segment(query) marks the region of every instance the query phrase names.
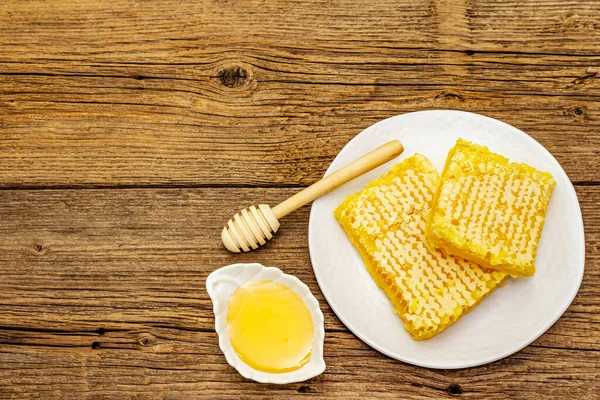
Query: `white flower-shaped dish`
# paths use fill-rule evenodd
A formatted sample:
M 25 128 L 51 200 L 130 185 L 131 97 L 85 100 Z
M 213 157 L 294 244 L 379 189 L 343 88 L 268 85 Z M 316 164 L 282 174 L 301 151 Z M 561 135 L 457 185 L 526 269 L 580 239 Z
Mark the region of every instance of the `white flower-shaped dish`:
M 323 357 L 324 329 L 324 318 L 317 300 L 306 285 L 297 278 L 287 274 L 274 267 L 266 267 L 257 263 L 250 264 L 234 264 L 220 268 L 209 275 L 206 282 L 207 291 L 213 303 L 213 309 L 215 317 L 215 328 L 219 338 L 219 345 L 226 358 L 227 362 L 237 370 L 243 377 L 263 383 L 283 384 L 304 381 L 320 374 L 325 370 L 325 363 Z M 301 297 L 311 314 L 314 328 L 314 337 L 312 350 L 309 362 L 298 370 L 282 373 L 270 373 L 259 371 L 251 367 L 241 360 L 231 345 L 227 325 L 227 309 L 230 296 L 238 287 L 246 283 L 261 280 L 270 280 L 288 287 Z

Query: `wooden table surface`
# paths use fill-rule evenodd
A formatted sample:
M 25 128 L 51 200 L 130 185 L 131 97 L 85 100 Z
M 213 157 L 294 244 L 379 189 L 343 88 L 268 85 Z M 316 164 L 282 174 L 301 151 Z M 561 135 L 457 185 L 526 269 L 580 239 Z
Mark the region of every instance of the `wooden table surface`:
M 0 398 L 141 398 L 442 398 L 599 398 L 600 382 L 600 5 L 598 0 L 494 0 L 190 1 L 40 1 L 4 0 L 0 4 Z M 426 109 L 458 109 L 476 112 L 506 121 L 533 136 L 558 159 L 575 185 L 584 218 L 586 241 L 586 271 L 579 294 L 563 317 L 532 345 L 505 359 L 481 367 L 458 370 L 432 370 L 411 366 L 385 357 L 358 340 L 332 313 L 314 280 L 307 248 L 308 206 L 286 218 L 279 236 L 258 253 L 231 255 L 220 245 L 220 228 L 241 207 L 260 202 L 274 204 L 320 178 L 335 155 L 355 135 L 376 121 L 399 114 Z M 326 319 L 326 373 L 307 382 L 282 386 L 258 384 L 244 379 L 227 364 L 218 347 L 205 280 L 210 271 L 229 263 L 255 261 L 277 266 L 305 281 L 320 300 Z

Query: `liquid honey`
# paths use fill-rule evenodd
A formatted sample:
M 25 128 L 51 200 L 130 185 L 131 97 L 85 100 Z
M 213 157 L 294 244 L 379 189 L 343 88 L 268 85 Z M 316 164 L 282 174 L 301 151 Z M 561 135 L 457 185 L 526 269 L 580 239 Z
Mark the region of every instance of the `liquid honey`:
M 309 361 L 314 338 L 314 330 L 311 314 L 304 302 L 295 292 L 286 286 L 272 281 L 259 281 L 249 282 L 237 288 L 232 294 L 229 300 L 227 314 L 227 327 L 232 347 L 243 361 L 251 367 L 260 371 L 272 373 L 280 373 L 292 371 L 299 369 Z

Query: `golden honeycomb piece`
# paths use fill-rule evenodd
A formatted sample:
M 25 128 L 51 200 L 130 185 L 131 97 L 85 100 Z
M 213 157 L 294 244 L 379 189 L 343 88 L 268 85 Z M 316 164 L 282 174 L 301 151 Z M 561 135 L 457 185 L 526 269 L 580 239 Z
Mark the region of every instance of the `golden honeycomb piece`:
M 501 272 L 484 269 L 469 261 L 449 255 L 428 246 L 425 234 L 426 219 L 436 190 L 440 181 L 440 176 L 429 160 L 422 155 L 416 154 L 391 168 L 390 172 L 375 180 L 362 190 L 350 196 L 333 212 L 354 245 L 360 253 L 370 274 L 391 300 L 411 336 L 417 340 L 429 339 L 441 332 L 473 308 L 497 287 L 505 283 L 507 275 Z
M 485 267 L 509 273 L 513 276 L 532 276 L 535 271 L 535 259 L 549 201 L 555 182 L 549 173 L 539 171 L 529 165 L 509 162 L 507 158 L 491 152 L 485 147 L 459 139 L 449 154 L 442 174 L 441 183 L 436 193 L 427 225 L 427 237 L 433 245 L 449 254 L 465 258 Z

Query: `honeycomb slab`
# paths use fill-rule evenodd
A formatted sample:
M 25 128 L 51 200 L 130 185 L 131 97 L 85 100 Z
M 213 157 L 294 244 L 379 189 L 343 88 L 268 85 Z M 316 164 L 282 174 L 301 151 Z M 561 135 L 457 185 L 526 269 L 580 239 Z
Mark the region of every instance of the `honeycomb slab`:
M 390 172 L 371 183 L 361 191 L 348 197 L 334 212 L 350 239 L 361 255 L 369 272 L 376 282 L 386 293 L 402 319 L 407 330 L 415 340 L 425 340 L 437 335 L 469 311 L 497 287 L 502 285 L 507 279 L 507 274 L 497 271 L 483 269 L 474 263 L 460 258 L 448 255 L 429 246 L 425 235 L 426 221 L 440 178 L 439 174 L 427 158 L 418 153 L 391 168 Z
M 485 147 L 460 139 L 448 156 L 442 175 L 442 180 L 434 199 L 432 209 L 427 224 L 427 236 L 431 243 L 449 254 L 465 258 L 485 267 L 506 272 L 513 276 L 530 276 L 534 274 L 537 248 L 541 235 L 550 198 L 555 182 L 551 175 L 524 164 L 512 163 L 505 157 L 491 152 Z

